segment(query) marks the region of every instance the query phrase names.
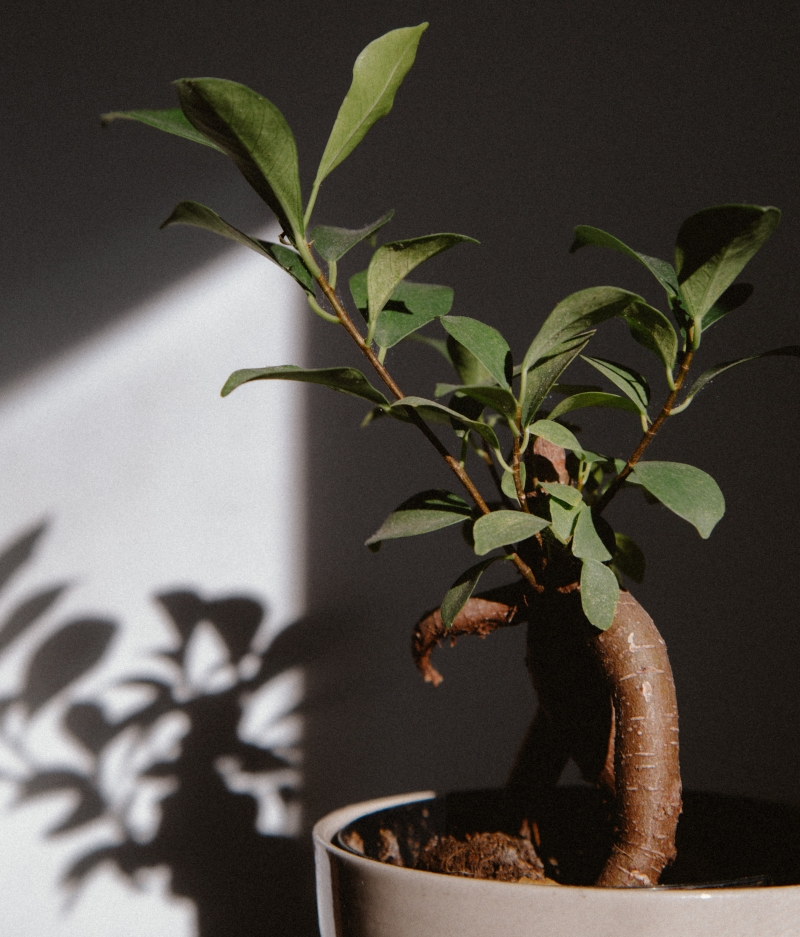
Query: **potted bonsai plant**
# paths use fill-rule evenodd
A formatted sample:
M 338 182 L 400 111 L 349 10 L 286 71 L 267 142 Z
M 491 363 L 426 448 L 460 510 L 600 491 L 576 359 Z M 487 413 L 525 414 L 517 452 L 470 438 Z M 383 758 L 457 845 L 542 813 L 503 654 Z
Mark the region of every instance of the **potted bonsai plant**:
M 665 293 L 666 314 L 626 289 L 608 286 L 579 290 L 558 303 L 516 359 L 500 331 L 473 318 L 451 315 L 452 289 L 407 279 L 422 262 L 452 247 L 477 243 L 467 236 L 444 232 L 375 245 L 392 212 L 357 230 L 311 224 L 321 185 L 392 105 L 427 25 L 392 30 L 360 53 L 307 200 L 302 199 L 294 137 L 280 110 L 253 90 L 231 81 L 208 78 L 177 80 L 179 109 L 114 112 L 103 119 L 129 118 L 216 149 L 230 157 L 282 225 L 278 244 L 250 237 L 198 202 L 181 202 L 163 225 L 192 224 L 241 243 L 279 265 L 297 282 L 318 318 L 347 332 L 367 362 L 369 376 L 351 365 L 306 369 L 291 364 L 236 370 L 222 389 L 223 397 L 248 381 L 289 380 L 319 384 L 367 402 L 365 422 L 387 417 L 412 425 L 452 471 L 455 490 L 430 489 L 406 498 L 367 541 L 369 547 L 459 524 L 476 558 L 446 591 L 440 607 L 422 616 L 413 633 L 413 657 L 426 681 L 440 682 L 430 654 L 441 641 L 529 622 L 527 663 L 540 704 L 502 796 L 476 829 L 445 819 L 439 828 L 428 800 L 361 825 L 350 822 L 386 803 L 344 809 L 317 827 L 322 934 L 469 933 L 538 934 L 613 933 L 750 933 L 756 919 L 762 933 L 784 934 L 800 908 L 800 888 L 757 889 L 749 876 L 726 891 L 653 889 L 676 855 L 676 831 L 682 808 L 676 695 L 666 648 L 653 621 L 624 585 L 645 573 L 641 548 L 607 522 L 605 510 L 616 497 L 634 491 L 674 512 L 707 538 L 725 511 L 724 495 L 710 475 L 689 464 L 648 460 L 648 447 L 667 421 L 684 411 L 709 382 L 730 368 L 765 355 L 800 355 L 800 345 L 753 353 L 694 374 L 694 358 L 706 331 L 747 300 L 753 288 L 735 280 L 772 233 L 781 217 L 777 208 L 742 204 L 716 206 L 690 216 L 677 233 L 674 264 L 640 253 L 599 228 L 578 226 L 571 250 L 594 245 L 619 252 L 648 269 Z M 389 351 L 415 337 L 435 347 L 450 375 L 429 397 L 406 394 L 392 374 Z M 639 436 L 624 459 L 586 449 L 571 415 L 587 408 L 615 408 L 629 413 Z M 595 331 L 612 318 L 624 321 L 632 338 L 655 356 L 665 384 L 653 399 L 647 379 L 626 364 L 586 354 Z M 354 272 L 343 291 L 338 265 L 363 240 L 376 247 L 366 270 Z M 555 786 L 568 759 L 576 761 L 591 790 L 562 796 Z M 505 563 L 516 576 L 510 584 L 475 595 L 481 575 L 494 563 Z M 579 358 L 598 371 L 604 386 L 568 384 L 563 373 Z M 418 333 L 429 324 L 444 329 L 439 338 Z M 439 893 L 452 903 L 439 919 Z M 697 884 L 715 876 L 700 872 L 686 881 Z M 528 888 L 531 882 L 576 887 Z M 728 804 L 737 817 L 746 808 Z

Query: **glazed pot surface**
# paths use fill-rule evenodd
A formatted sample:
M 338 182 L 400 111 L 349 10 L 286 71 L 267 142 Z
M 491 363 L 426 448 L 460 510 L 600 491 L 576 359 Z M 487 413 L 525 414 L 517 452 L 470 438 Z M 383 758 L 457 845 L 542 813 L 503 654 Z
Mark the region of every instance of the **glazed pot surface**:
M 351 824 L 369 839 L 373 813 L 398 806 L 402 825 L 417 822 L 441 824 L 447 800 L 426 792 L 356 804 L 335 812 L 320 820 L 314 830 L 321 937 L 639 937 L 789 937 L 800 933 L 800 885 L 700 887 L 703 874 L 697 860 L 698 849 L 684 842 L 684 880 L 691 882 L 688 888 L 604 889 L 571 885 L 533 885 L 469 879 L 388 865 L 356 854 L 334 843 L 338 832 Z M 696 845 L 723 859 L 718 867 L 727 872 L 753 871 L 754 881 L 800 881 L 800 836 L 794 835 L 800 816 L 796 810 L 765 804 L 758 821 L 759 802 L 688 793 L 687 806 L 694 820 L 684 823 L 684 840 L 694 827 Z M 749 837 L 757 854 L 742 864 L 749 836 L 742 823 L 749 820 L 761 825 L 757 834 Z M 451 816 L 461 817 L 465 803 L 481 794 L 450 795 Z M 564 794 L 569 811 L 594 792 Z M 783 858 L 774 851 L 775 843 L 788 854 Z M 496 802 L 499 795 L 488 791 L 485 796 Z M 426 814 L 433 820 L 409 820 Z

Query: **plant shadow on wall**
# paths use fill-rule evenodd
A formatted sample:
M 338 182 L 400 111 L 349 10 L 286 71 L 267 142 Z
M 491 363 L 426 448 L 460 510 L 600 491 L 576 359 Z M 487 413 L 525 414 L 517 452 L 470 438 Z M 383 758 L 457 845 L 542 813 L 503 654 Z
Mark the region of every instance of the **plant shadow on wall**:
M 18 770 L 5 773 L 4 780 L 15 782 L 18 804 L 46 795 L 71 794 L 74 805 L 46 835 L 60 836 L 92 825 L 107 832 L 104 843 L 74 860 L 63 877 L 66 889 L 77 892 L 97 868 L 110 862 L 135 884 L 139 871 L 164 865 L 170 869 L 172 892 L 195 902 L 199 937 L 257 934 L 300 937 L 317 933 L 310 850 L 293 836 L 300 826 L 299 769 L 301 671 L 285 664 L 291 655 L 284 632 L 267 648 L 261 641 L 264 608 L 251 598 L 238 596 L 206 601 L 193 591 L 170 591 L 155 596 L 175 637 L 171 648 L 146 660 L 138 673 L 112 684 L 88 700 L 77 697 L 72 687 L 102 662 L 119 627 L 112 620 L 79 617 L 52 630 L 44 617 L 67 587 L 58 584 L 38 591 L 0 619 L 0 656 L 10 650 L 22 636 L 43 635 L 28 651 L 20 691 L 0 699 L 0 743 L 10 750 Z M 41 718 L 53 718 L 55 710 L 61 737 L 68 739 L 74 757 L 44 764 L 29 742 Z M 0 590 L 29 560 L 46 527 L 42 524 L 18 539 L 0 555 Z M 111 704 L 114 695 L 128 699 L 127 712 L 120 717 Z

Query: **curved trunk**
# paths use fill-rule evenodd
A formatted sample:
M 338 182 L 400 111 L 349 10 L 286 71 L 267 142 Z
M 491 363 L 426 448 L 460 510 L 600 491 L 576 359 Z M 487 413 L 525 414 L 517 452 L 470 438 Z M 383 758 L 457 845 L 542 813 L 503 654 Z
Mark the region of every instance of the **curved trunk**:
M 677 713 L 674 684 L 664 641 L 647 613 L 629 593 L 621 591 L 613 626 L 603 633 L 588 624 L 581 609 L 579 592 L 550 588 L 542 595 L 530 595 L 521 582 L 471 598 L 448 632 L 444 630 L 438 609 L 423 617 L 414 632 L 413 655 L 426 680 L 437 685 L 442 679 L 430 663 L 431 650 L 447 637 L 453 642 L 461 634 L 487 634 L 499 627 L 529 621 L 527 661 L 540 706 L 518 755 L 507 786 L 530 794 L 555 786 L 569 756 L 575 760 L 586 780 L 604 789 L 614 804 L 615 822 L 612 851 L 596 884 L 613 888 L 655 885 L 662 870 L 675 857 L 675 832 L 681 809 Z

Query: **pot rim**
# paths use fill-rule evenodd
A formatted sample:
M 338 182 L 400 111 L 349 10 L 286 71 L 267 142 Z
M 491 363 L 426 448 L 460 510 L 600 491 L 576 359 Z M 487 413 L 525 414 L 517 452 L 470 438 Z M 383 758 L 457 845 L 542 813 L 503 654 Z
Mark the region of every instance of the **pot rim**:
M 399 867 L 364 856 L 343 848 L 334 841 L 336 834 L 350 823 L 362 817 L 389 808 L 434 799 L 438 794 L 429 790 L 389 796 L 347 805 L 325 815 L 314 824 L 312 834 L 314 845 L 346 861 L 373 871 L 385 869 L 387 875 L 442 878 L 461 882 L 466 887 L 517 889 L 548 888 L 576 896 L 609 893 L 629 896 L 627 900 L 643 900 L 634 896 L 651 896 L 646 900 L 651 900 L 654 894 L 681 896 L 684 900 L 691 896 L 701 900 L 716 898 L 721 894 L 744 893 L 797 894 L 800 885 L 732 885 L 721 888 L 717 886 L 657 886 L 638 888 L 600 888 L 596 886 L 553 884 L 536 885 L 444 875 L 437 872 Z

